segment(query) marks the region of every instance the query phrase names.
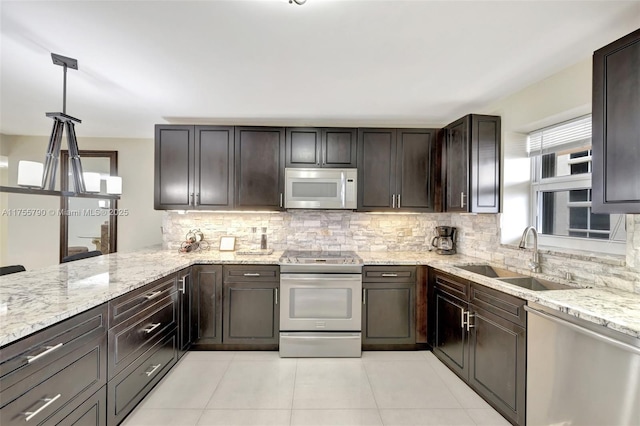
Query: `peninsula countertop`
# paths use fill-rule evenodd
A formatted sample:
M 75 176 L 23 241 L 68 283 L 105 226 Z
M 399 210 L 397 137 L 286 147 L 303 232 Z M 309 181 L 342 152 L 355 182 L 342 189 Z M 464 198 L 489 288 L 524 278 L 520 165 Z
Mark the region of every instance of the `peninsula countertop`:
M 269 255 L 241 255 L 233 252 L 205 251 L 193 253 L 181 254 L 173 250 L 147 249 L 129 253 L 115 253 L 35 270 L 0 277 L 0 346 L 6 345 L 151 282 L 195 264 L 278 264 L 282 251 L 275 251 Z M 579 288 L 567 290 L 532 291 L 457 268 L 453 265 L 480 263 L 487 263 L 465 255 L 441 256 L 429 251 L 421 252 L 357 252 L 366 265 L 427 265 L 501 291 L 613 329 L 636 338 L 640 338 L 640 295 L 609 288 Z

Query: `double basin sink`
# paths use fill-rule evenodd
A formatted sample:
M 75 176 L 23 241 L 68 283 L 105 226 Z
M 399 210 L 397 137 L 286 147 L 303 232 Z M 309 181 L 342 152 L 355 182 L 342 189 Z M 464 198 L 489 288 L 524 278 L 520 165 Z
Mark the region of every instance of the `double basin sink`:
M 478 264 L 476 265 L 455 265 L 455 267 L 461 269 L 487 277 L 496 279 L 500 281 L 534 291 L 557 290 L 573 289 L 577 288 L 550 281 L 529 276 L 525 276 L 509 270 L 498 268 L 483 264 Z

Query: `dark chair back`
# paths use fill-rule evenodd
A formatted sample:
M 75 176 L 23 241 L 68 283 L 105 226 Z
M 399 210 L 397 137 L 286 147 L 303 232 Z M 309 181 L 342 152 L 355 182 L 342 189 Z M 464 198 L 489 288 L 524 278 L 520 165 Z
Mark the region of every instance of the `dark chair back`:
M 65 263 L 82 259 L 99 256 L 102 255 L 102 252 L 98 250 L 93 250 L 95 251 L 91 251 L 79 253 L 73 255 L 67 256 L 62 259 L 61 263 Z
M 5 275 L 16 273 L 18 272 L 22 272 L 26 270 L 24 266 L 22 265 L 10 265 L 12 266 L 8 266 L 0 267 L 0 276 Z

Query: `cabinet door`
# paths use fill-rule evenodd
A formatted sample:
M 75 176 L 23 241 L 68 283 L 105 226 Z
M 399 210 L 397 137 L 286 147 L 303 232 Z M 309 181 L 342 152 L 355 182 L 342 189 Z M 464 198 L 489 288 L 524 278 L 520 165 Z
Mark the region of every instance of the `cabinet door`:
M 321 131 L 322 158 L 321 156 L 322 167 L 335 168 L 355 168 L 357 165 L 357 129 L 349 128 L 326 128 Z
M 223 340 L 225 344 L 277 344 L 279 339 L 279 327 L 278 282 L 249 282 L 247 283 L 224 283 L 224 333 Z
M 286 167 L 321 167 L 321 151 L 322 147 L 321 140 L 321 133 L 320 129 L 314 128 L 286 128 L 286 159 L 285 161 Z
M 156 125 L 155 129 L 154 208 L 158 210 L 165 209 L 188 209 L 193 205 L 195 196 L 194 189 L 194 126 L 172 126 Z
M 592 212 L 597 213 L 640 213 L 640 119 L 640 34 L 640 29 L 596 51 L 593 56 L 593 122 L 592 135 L 593 157 L 593 191 Z
M 395 180 L 396 172 L 396 129 L 358 129 L 358 211 L 380 211 L 391 210 L 394 206 L 396 184 Z
M 415 283 L 365 283 L 363 290 L 362 323 L 362 344 L 415 344 Z
M 495 116 L 473 115 L 471 122 L 471 141 L 470 145 L 471 153 L 470 183 L 469 194 L 465 201 L 469 211 L 477 213 L 499 213 L 500 190 L 500 117 Z
M 470 304 L 472 314 L 470 319 L 471 325 L 469 359 L 470 370 L 469 375 L 469 382 L 471 386 L 505 416 L 515 424 L 524 424 L 525 397 L 526 351 L 526 334 L 524 328 Z
M 200 265 L 192 267 L 192 338 L 194 346 L 210 344 L 218 344 L 222 342 L 222 266 L 218 265 Z
M 195 174 L 195 207 L 201 209 L 233 209 L 234 132 L 234 127 L 208 126 L 196 126 L 195 131 L 195 157 L 196 161 Z
M 446 202 L 445 207 L 447 212 L 453 212 L 455 211 L 464 212 L 468 211 L 469 179 L 468 180 L 469 162 L 469 137 L 468 139 L 469 115 L 453 123 L 447 127 L 447 137 L 445 154 L 446 158 Z
M 436 129 L 400 129 L 397 133 L 397 179 L 396 183 L 397 189 L 396 207 L 403 210 L 416 211 L 434 211 L 435 167 L 435 145 Z
M 435 337 L 433 349 L 434 354 L 451 369 L 457 374 L 467 380 L 469 368 L 468 357 L 468 341 L 466 328 L 463 325 L 463 315 L 467 310 L 469 304 L 436 288 L 435 295 Z
M 192 341 L 192 298 L 192 282 L 190 268 L 185 271 L 178 274 L 179 308 L 178 329 L 178 348 L 180 358 L 189 348 Z
M 285 132 L 283 128 L 252 127 L 235 127 L 236 168 L 235 172 L 236 206 L 241 209 L 272 210 L 281 210 L 283 205 L 284 183 L 285 145 Z

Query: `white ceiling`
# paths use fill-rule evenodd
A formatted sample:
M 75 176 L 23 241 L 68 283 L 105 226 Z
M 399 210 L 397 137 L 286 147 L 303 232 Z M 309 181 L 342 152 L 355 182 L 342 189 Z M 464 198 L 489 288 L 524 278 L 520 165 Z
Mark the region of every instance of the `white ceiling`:
M 302 7 L 285 0 L 225 1 L 1 1 L 1 132 L 7 134 L 49 135 L 52 125 L 45 112 L 62 110 L 62 68 L 51 63 L 50 52 L 78 58 L 80 70 L 68 72 L 67 113 L 84 121 L 76 129 L 79 138 L 86 136 L 153 138 L 153 124 L 169 122 L 294 125 L 342 125 L 441 126 L 589 57 L 594 50 L 640 27 L 640 1 L 430 1 L 308 0 Z

